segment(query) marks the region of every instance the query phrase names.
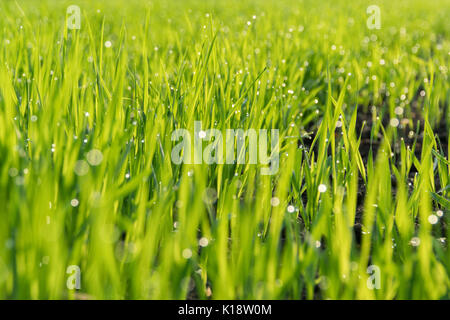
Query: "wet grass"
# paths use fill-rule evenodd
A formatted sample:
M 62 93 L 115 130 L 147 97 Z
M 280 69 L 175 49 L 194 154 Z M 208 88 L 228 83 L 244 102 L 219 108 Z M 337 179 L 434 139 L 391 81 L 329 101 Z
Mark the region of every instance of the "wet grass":
M 448 299 L 450 260 L 448 248 L 450 201 L 449 131 L 450 127 L 448 66 L 450 49 L 449 28 L 450 7 L 447 1 L 293 1 L 107 1 L 21 1 L 0 2 L 0 285 L 0 297 L 5 299 L 186 299 Z M 203 129 L 278 129 L 280 134 L 280 170 L 274 175 L 260 175 L 261 164 L 176 165 L 171 161 L 172 131 L 183 127 L 193 132 L 194 121 L 202 121 Z M 81 30 L 65 29 L 66 8 L 73 3 L 82 8 Z M 373 3 L 381 7 L 381 29 L 368 30 L 366 8 Z M 82 287 L 75 291 L 67 288 L 69 265 L 80 266 Z M 379 274 L 379 290 L 367 285 Z M 378 267 L 379 273 L 366 270 L 372 264 Z

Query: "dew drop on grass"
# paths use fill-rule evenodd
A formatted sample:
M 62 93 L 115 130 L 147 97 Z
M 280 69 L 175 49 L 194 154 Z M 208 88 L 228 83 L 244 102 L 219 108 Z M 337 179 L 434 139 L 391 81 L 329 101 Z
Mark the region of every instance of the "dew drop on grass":
M 318 191 L 321 193 L 323 193 L 327 191 L 327 186 L 324 184 L 320 184 L 318 188 Z
M 416 237 L 414 237 L 410 240 L 410 244 L 415 247 L 419 246 L 420 244 L 420 238 Z
M 287 208 L 287 210 L 289 213 L 293 213 L 295 211 L 295 207 L 293 205 L 289 205 Z
M 208 246 L 209 242 L 209 241 L 206 237 L 202 237 L 199 241 L 199 245 L 202 247 L 204 247 Z
M 329 286 L 328 279 L 326 276 L 321 276 L 320 279 L 319 285 L 322 290 L 324 290 L 328 289 Z
M 438 217 L 442 217 L 443 215 L 443 211 L 442 210 L 438 210 L 436 213 L 436 214 Z
M 10 168 L 9 171 L 10 178 L 11 177 L 15 177 L 17 176 L 19 172 L 18 169 L 14 168 Z
M 280 201 L 278 197 L 272 197 L 270 201 L 271 205 L 274 207 L 278 206 L 280 203 Z
M 206 188 L 203 193 L 202 198 L 203 202 L 208 205 L 210 205 L 214 204 L 217 200 L 217 192 L 215 189 L 211 188 Z
M 437 223 L 438 221 L 439 220 L 437 215 L 430 215 L 428 218 L 428 222 L 433 225 Z
M 396 107 L 395 110 L 395 114 L 400 115 L 402 115 L 404 111 L 404 110 L 403 108 L 399 106 L 400 107 Z
M 89 170 L 89 164 L 84 160 L 78 160 L 75 164 L 74 170 L 75 174 L 79 176 L 83 176 L 87 174 Z
M 183 250 L 182 253 L 183 258 L 188 259 L 190 259 L 192 256 L 192 251 L 189 249 L 187 248 Z
M 390 121 L 390 125 L 393 127 L 398 127 L 399 123 L 399 120 L 396 118 L 392 118 Z
M 204 131 L 200 131 L 198 134 L 199 138 L 203 139 L 204 138 L 206 137 L 206 132 Z
M 79 204 L 79 200 L 75 198 L 70 201 L 72 202 L 70 202 L 72 207 L 77 207 Z
M 178 208 L 182 208 L 183 206 L 184 205 L 182 200 L 178 200 L 175 202 L 175 206 Z
M 109 41 L 106 41 L 104 45 L 105 45 L 106 48 L 110 48 L 112 46 L 112 42 L 108 40 Z
M 86 156 L 88 163 L 92 166 L 99 166 L 103 159 L 103 155 L 101 151 L 97 149 L 93 149 L 89 151 Z

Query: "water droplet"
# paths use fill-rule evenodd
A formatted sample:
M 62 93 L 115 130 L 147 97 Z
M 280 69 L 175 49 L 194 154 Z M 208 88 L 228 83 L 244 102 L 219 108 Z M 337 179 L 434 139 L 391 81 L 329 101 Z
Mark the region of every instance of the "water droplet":
M 206 237 L 202 237 L 199 241 L 199 245 L 202 247 L 204 247 L 208 246 L 209 242 L 209 241 Z
M 177 200 L 175 203 L 176 207 L 178 208 L 182 208 L 183 206 L 183 201 L 181 200 Z
M 187 248 L 183 250 L 182 253 L 183 258 L 188 259 L 190 259 L 192 256 L 192 251 L 189 249 Z
M 272 198 L 271 198 L 270 202 L 273 207 L 275 207 L 279 205 L 280 203 L 280 201 L 278 197 L 274 197 Z
M 210 205 L 214 204 L 217 200 L 217 192 L 215 189 L 211 188 L 206 188 L 203 193 L 202 198 L 204 203 Z
M 439 220 L 437 215 L 430 215 L 428 218 L 428 222 L 433 225 L 437 223 L 438 221 Z
M 96 149 L 93 149 L 89 151 L 86 156 L 88 163 L 93 166 L 98 166 L 102 161 L 103 160 L 103 156 L 101 151 Z
M 75 164 L 74 170 L 75 174 L 79 176 L 83 176 L 87 174 L 89 170 L 89 166 L 87 162 L 83 160 L 78 160 Z
M 396 107 L 395 110 L 395 114 L 400 115 L 402 115 L 404 111 L 405 110 L 401 107 Z
M 396 118 L 392 118 L 390 121 L 390 125 L 393 127 L 398 127 L 399 123 L 399 120 Z
M 18 174 L 18 169 L 14 168 L 10 168 L 9 171 L 10 178 L 11 177 L 16 177 Z
M 79 204 L 79 200 L 75 198 L 70 201 L 72 202 L 70 202 L 72 207 L 77 207 Z
M 420 245 L 420 238 L 416 237 L 413 237 L 410 241 L 410 243 L 411 245 L 416 247 Z

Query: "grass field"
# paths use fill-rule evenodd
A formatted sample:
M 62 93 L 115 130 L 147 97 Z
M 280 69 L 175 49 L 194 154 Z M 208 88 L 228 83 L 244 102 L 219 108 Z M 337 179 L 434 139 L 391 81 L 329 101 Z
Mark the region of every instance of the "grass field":
M 115 0 L 105 1 L 1 0 L 0 6 L 0 299 L 450 299 L 449 219 L 450 212 L 449 111 L 450 5 L 449 0 L 348 1 L 288 0 L 159 1 Z M 203 129 L 279 130 L 279 161 L 279 168 L 273 175 L 262 175 L 263 163 L 176 164 L 172 159 L 174 129 L 187 129 L 194 141 L 194 122 L 201 121 Z M 80 30 L 66 27 L 68 5 L 77 5 L 81 10 Z M 366 8 L 371 5 L 380 6 L 380 29 L 368 28 Z

